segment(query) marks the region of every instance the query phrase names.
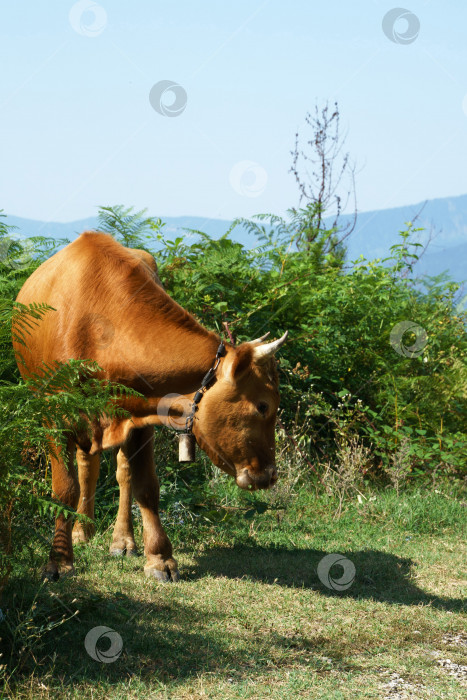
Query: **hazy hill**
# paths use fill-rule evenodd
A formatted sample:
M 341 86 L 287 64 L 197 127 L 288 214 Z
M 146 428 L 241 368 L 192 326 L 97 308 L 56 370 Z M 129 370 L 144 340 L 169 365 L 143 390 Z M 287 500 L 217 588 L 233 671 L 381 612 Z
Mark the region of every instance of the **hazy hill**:
M 18 232 L 26 236 L 34 236 L 38 235 L 56 238 L 66 238 L 72 240 L 85 230 L 90 230 L 97 227 L 97 217 L 91 217 L 67 223 L 51 222 L 46 222 L 7 215 L 7 222 L 18 227 Z M 219 237 L 227 230 L 231 222 L 215 219 L 184 216 L 186 217 L 161 217 L 165 223 L 164 231 L 167 236 L 183 235 L 182 228 L 190 228 L 201 230 L 214 237 Z
M 421 203 L 409 206 L 359 213 L 356 228 L 347 241 L 349 259 L 357 259 L 362 253 L 366 258 L 387 257 L 390 246 L 398 241 L 398 231 L 405 229 L 405 223 L 414 219 L 419 214 L 415 225 L 426 229 L 418 234 L 420 242 L 425 243 L 431 235 L 431 240 L 427 251 L 418 265 L 418 272 L 433 275 L 446 271 L 458 282 L 467 280 L 467 194 L 462 196 L 431 200 L 425 204 Z M 95 228 L 97 224 L 97 217 L 92 217 L 68 223 L 46 222 L 25 219 L 14 216 L 8 216 L 8 222 L 17 226 L 22 235 L 41 235 L 72 240 L 84 230 Z M 224 220 L 185 216 L 183 217 L 161 217 L 166 223 L 165 232 L 170 238 L 179 235 L 186 235 L 181 229 L 188 228 L 201 230 L 214 237 L 221 236 L 228 228 L 231 222 Z M 252 248 L 256 242 L 254 238 L 240 229 L 235 229 L 233 238 Z M 345 224 L 347 217 L 343 215 L 341 223 Z

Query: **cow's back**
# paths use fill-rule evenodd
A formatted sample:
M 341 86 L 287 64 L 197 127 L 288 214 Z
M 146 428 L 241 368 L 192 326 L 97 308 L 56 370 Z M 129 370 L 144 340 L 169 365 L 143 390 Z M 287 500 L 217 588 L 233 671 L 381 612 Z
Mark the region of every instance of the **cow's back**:
M 105 350 L 105 336 L 115 332 L 115 317 L 121 312 L 116 306 L 114 290 L 126 285 L 130 276 L 136 279 L 136 288 L 161 287 L 154 258 L 146 251 L 126 249 L 105 233 L 85 232 L 70 244 L 39 266 L 24 284 L 17 298 L 23 305 L 43 303 L 55 309 L 47 312 L 30 330 L 25 338 L 26 346 L 14 342 L 16 356 L 23 358 L 19 364 L 21 373 L 25 376 L 39 369 L 42 363 L 65 362 L 71 358 L 86 358 L 100 360 Z

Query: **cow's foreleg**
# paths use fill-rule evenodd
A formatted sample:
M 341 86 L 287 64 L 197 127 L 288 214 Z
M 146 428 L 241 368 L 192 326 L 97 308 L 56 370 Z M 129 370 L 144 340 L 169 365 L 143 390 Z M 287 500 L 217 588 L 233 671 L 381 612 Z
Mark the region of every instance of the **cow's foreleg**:
M 65 450 L 57 445 L 50 454 L 52 473 L 52 488 L 54 497 L 69 508 L 76 509 L 79 499 L 79 484 L 77 472 L 74 462 L 74 453 L 73 444 L 70 439 Z M 55 535 L 48 563 L 43 573 L 45 577 L 56 581 L 61 574 L 73 573 L 73 551 L 71 534 L 72 530 L 72 516 L 66 517 L 61 513 L 55 520 Z
M 122 448 L 130 463 L 132 492 L 140 508 L 143 523 L 144 550 L 147 560 L 144 569 L 146 575 L 164 581 L 177 581 L 179 577 L 177 563 L 172 556 L 172 545 L 161 524 L 158 511 L 159 501 L 159 482 L 155 470 L 153 454 L 153 427 L 133 431 L 127 442 Z
M 100 458 L 99 454 L 89 455 L 84 452 L 78 447 L 76 453 L 80 491 L 79 502 L 77 512 L 85 515 L 92 520 L 76 520 L 73 528 L 72 537 L 73 544 L 88 542 L 95 532 L 94 517 L 95 493 L 100 465 Z
M 137 549 L 135 544 L 131 510 L 132 500 L 132 495 L 130 463 L 125 450 L 120 448 L 117 455 L 117 481 L 119 485 L 119 505 L 118 512 L 113 534 L 113 540 L 109 550 L 111 554 L 117 556 L 125 554 L 130 555 L 137 553 Z

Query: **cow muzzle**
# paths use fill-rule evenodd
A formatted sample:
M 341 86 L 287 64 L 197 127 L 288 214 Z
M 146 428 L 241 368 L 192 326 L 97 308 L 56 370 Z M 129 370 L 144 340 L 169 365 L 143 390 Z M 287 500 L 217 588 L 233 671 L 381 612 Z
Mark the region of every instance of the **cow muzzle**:
M 247 468 L 243 468 L 241 472 L 236 477 L 236 483 L 240 488 L 249 490 L 266 489 L 272 487 L 276 482 L 278 478 L 276 467 L 272 464 L 258 474 L 251 471 Z

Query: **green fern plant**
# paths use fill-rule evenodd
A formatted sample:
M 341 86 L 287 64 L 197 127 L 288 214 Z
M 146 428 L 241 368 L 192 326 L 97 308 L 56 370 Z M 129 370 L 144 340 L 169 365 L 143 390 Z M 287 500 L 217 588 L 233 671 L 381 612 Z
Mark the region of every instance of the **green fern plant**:
M 133 207 L 127 208 L 121 205 L 116 205 L 112 206 L 103 206 L 99 208 L 98 217 L 98 230 L 109 233 L 125 246 L 132 248 L 146 248 L 147 241 L 156 239 L 161 231 L 164 225 L 161 220 L 146 215 L 147 210 L 135 211 Z

